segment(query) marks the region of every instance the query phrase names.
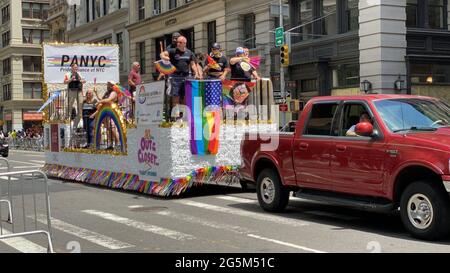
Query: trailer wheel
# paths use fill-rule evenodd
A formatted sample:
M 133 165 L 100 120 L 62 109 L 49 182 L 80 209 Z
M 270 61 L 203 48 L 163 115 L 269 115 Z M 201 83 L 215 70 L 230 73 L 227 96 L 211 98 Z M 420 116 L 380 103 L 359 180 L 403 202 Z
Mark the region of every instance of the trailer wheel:
M 257 188 L 256 186 L 258 200 L 260 205 L 264 210 L 272 212 L 278 212 L 283 211 L 286 207 L 288 203 L 289 199 L 289 189 L 283 186 L 277 173 L 272 169 L 264 169 L 259 175 L 257 181 Z

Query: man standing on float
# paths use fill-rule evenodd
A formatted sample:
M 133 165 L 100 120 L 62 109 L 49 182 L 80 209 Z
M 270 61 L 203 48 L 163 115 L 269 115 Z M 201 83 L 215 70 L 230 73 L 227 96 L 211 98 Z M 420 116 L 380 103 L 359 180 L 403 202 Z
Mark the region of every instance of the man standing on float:
M 169 49 L 161 53 L 160 56 L 162 60 L 169 61 L 175 66 L 176 70 L 172 75 L 170 75 L 169 81 L 171 81 L 170 95 L 172 99 L 171 108 L 172 108 L 170 112 L 175 119 L 179 119 L 183 117 L 183 114 L 179 112 L 178 106 L 180 103 L 184 104 L 185 87 L 184 89 L 186 79 L 190 74 L 190 68 L 192 71 L 192 75 L 194 75 L 196 79 L 202 79 L 201 73 L 198 69 L 195 56 L 193 52 L 186 47 L 187 40 L 184 36 L 180 36 L 177 40 L 177 47 Z M 177 109 L 173 112 L 172 114 L 173 109 Z
M 71 66 L 71 71 L 65 74 L 64 80 L 64 84 L 68 84 L 67 96 L 68 106 L 66 110 L 66 118 L 70 118 L 73 105 L 76 99 L 77 105 L 76 109 L 77 109 L 76 117 L 74 120 L 73 128 L 77 128 L 79 123 L 81 119 L 82 111 L 82 103 L 84 99 L 82 89 L 83 85 L 86 81 L 83 78 L 78 71 L 78 65 L 74 63 Z

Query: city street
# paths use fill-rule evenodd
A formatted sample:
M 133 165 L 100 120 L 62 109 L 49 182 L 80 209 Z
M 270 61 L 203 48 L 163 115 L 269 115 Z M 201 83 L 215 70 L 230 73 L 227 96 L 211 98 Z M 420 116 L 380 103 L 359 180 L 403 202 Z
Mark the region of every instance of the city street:
M 364 212 L 291 198 L 287 212 L 280 214 L 265 213 L 258 205 L 255 191 L 244 192 L 238 187 L 206 186 L 194 188 L 183 196 L 175 198 L 157 198 L 129 192 L 119 191 L 51 179 L 49 183 L 53 233 L 54 252 L 189 252 L 214 253 L 219 252 L 246 253 L 263 252 L 298 252 L 302 253 L 319 252 L 448 252 L 450 248 L 450 240 L 435 242 L 426 242 L 413 239 L 405 232 L 398 215 L 382 215 Z M 46 252 L 47 245 L 40 235 L 32 237 L 8 239 L 0 242 L 0 252 Z M 9 159 L 15 171 L 37 169 L 44 164 L 44 153 L 20 151 L 10 151 Z M 6 185 L 6 177 L 0 177 L 3 190 Z M 10 224 L 3 222 L 3 229 L 10 229 Z M 21 227 L 20 216 L 16 224 Z M 6 210 L 2 205 L 4 220 Z M 20 178 L 12 183 L 21 183 Z

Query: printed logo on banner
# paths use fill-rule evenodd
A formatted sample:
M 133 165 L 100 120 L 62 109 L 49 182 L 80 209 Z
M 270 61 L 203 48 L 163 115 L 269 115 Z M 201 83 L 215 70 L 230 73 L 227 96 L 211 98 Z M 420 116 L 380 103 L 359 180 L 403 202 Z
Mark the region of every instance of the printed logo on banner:
M 146 100 L 145 91 L 145 87 L 142 85 L 140 88 L 139 93 L 138 100 L 140 104 L 144 104 Z
M 143 136 L 141 138 L 139 143 L 138 156 L 138 161 L 141 166 L 145 166 L 145 168 L 140 167 L 139 174 L 140 176 L 153 177 L 157 177 L 158 175 L 156 168 L 159 166 L 157 150 L 158 148 L 155 137 L 151 133 L 151 129 L 146 129 Z

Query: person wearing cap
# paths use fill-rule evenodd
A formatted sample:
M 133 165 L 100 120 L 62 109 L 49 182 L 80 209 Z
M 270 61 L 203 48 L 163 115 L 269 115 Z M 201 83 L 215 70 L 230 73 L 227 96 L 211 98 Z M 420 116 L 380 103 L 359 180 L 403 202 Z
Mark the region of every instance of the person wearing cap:
M 250 63 L 248 56 L 245 56 L 245 51 L 243 47 L 237 47 L 236 50 L 236 56 L 230 59 L 231 76 L 231 80 L 241 81 L 248 82 L 252 80 L 253 79 L 251 78 L 260 79 L 255 69 Z
M 215 63 L 213 64 L 207 63 L 209 64 L 205 66 L 204 71 L 208 78 L 209 79 L 218 79 L 222 80 L 226 79 L 226 76 L 229 70 L 229 64 L 227 59 L 222 53 L 220 44 L 216 43 L 212 44 L 212 49 L 210 55 L 209 55 Z
M 179 113 L 178 106 L 180 102 L 183 103 L 185 88 L 184 89 L 186 79 L 190 74 L 194 75 L 196 79 L 202 79 L 202 72 L 198 70 L 197 61 L 195 56 L 193 52 L 186 47 L 187 40 L 184 36 L 180 36 L 177 41 L 177 48 L 173 49 L 169 49 L 165 51 L 160 54 L 161 59 L 165 61 L 169 61 L 175 66 L 176 70 L 172 75 L 171 73 L 169 80 L 171 84 L 170 93 L 171 98 L 172 96 L 172 101 L 171 105 L 173 110 L 175 108 L 177 112 L 173 113 L 176 119 L 181 118 L 183 114 Z
M 178 38 L 182 35 L 178 32 L 174 32 L 172 35 L 172 41 L 170 45 L 168 45 L 166 49 L 168 50 L 169 49 L 175 49 L 177 46 L 177 42 Z

